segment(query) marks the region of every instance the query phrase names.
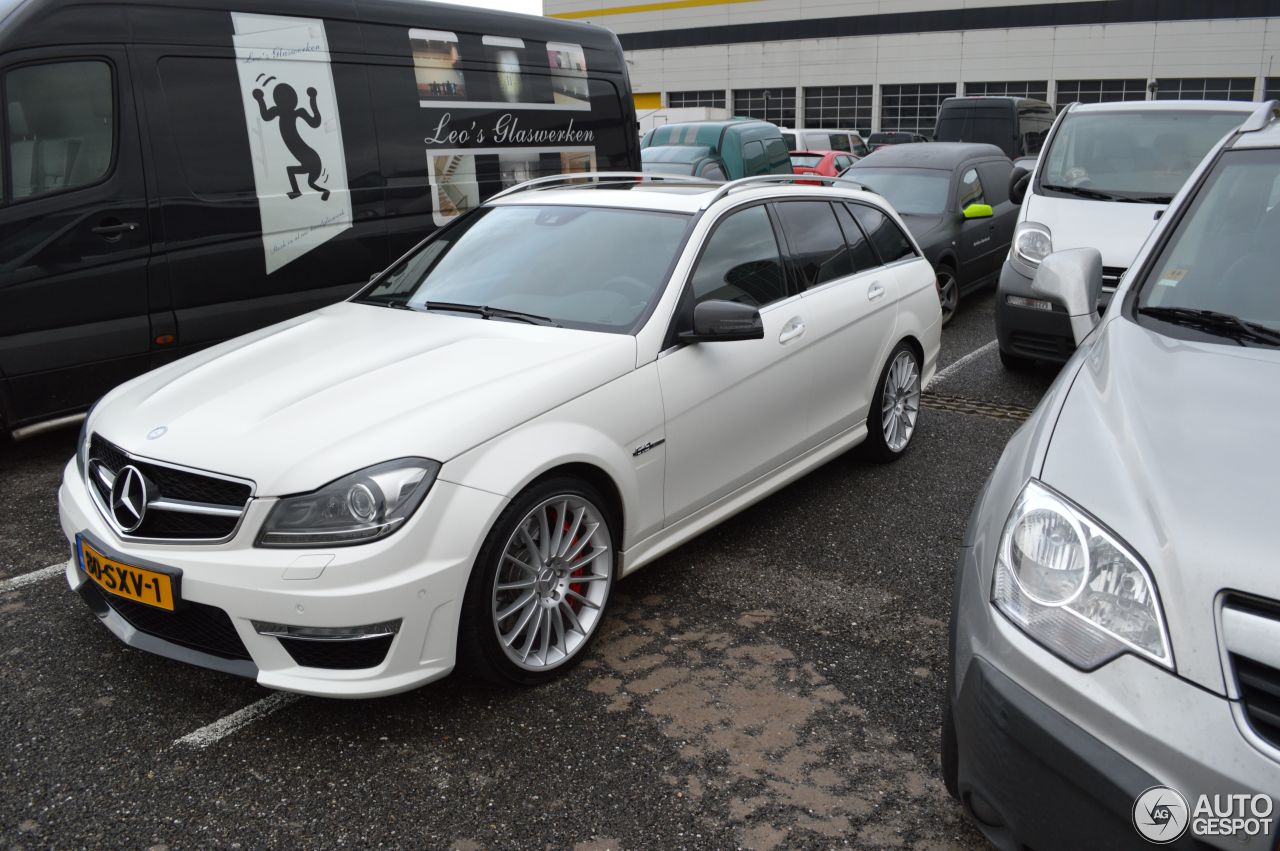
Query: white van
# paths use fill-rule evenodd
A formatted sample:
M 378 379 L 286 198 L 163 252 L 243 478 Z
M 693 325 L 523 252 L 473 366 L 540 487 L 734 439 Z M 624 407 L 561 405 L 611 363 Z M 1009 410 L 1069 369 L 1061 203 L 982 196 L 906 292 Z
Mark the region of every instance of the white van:
M 808 151 L 831 150 L 851 153 L 860 158 L 870 152 L 860 133 L 850 130 L 787 128 L 780 128 L 789 151 Z
M 1032 170 L 1015 168 L 1010 181 L 1010 198 L 1021 205 L 1009 255 L 1001 271 L 995 314 L 1001 359 L 1007 368 L 1022 368 L 1037 360 L 1064 362 L 1075 348 L 1068 317 L 1031 293 L 1031 283 L 1041 260 L 1053 251 L 1090 246 L 1102 252 L 1104 284 L 1100 307 L 1104 307 L 1154 225 L 1195 167 L 1220 139 L 1234 130 L 1258 107 L 1257 103 L 1220 101 L 1144 101 L 1069 105 L 1057 119 Z

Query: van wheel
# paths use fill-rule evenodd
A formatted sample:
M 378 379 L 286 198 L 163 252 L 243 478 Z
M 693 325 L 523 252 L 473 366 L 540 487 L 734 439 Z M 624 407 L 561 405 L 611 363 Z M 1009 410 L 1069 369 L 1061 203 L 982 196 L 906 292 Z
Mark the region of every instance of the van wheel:
M 936 271 L 936 285 L 942 312 L 942 325 L 946 326 L 952 319 L 958 307 L 960 300 L 960 289 L 955 270 L 948 264 L 939 264 Z
M 868 417 L 868 436 L 865 443 L 866 453 L 871 459 L 883 463 L 895 461 L 906 452 L 914 435 L 918 421 L 921 398 L 921 368 L 919 358 L 909 343 L 901 341 L 890 355 L 877 384 Z
M 596 489 L 577 478 L 560 477 L 535 483 L 517 496 L 499 517 L 485 541 L 471 575 L 464 600 L 458 648 L 459 661 L 477 675 L 499 683 L 532 686 L 552 680 L 582 659 L 605 615 L 615 574 L 615 521 L 604 506 L 608 505 Z

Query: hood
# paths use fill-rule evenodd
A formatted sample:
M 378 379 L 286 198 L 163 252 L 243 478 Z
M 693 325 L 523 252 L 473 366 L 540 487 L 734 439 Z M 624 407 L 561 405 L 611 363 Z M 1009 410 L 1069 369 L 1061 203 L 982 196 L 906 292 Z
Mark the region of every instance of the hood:
M 236 339 L 151 372 L 115 390 L 96 408 L 89 428 L 134 454 L 253 480 L 261 497 L 306 491 L 365 466 L 400 457 L 421 456 L 442 462 L 635 368 L 635 339 L 628 336 L 433 313 L 420 313 L 345 302 Z M 147 434 L 162 425 L 167 431 L 150 441 Z
M 926 236 L 939 228 L 943 222 L 944 216 L 940 214 L 933 215 L 913 214 L 900 214 L 902 220 L 917 241 L 923 243 Z
M 1128 543 L 1150 568 L 1164 607 L 1179 674 L 1220 692 L 1224 687 L 1213 612 L 1216 594 L 1228 588 L 1280 600 L 1280 569 L 1275 556 L 1274 531 L 1278 518 L 1274 483 L 1280 479 L 1280 454 L 1275 451 L 1280 403 L 1280 350 L 1177 340 L 1154 333 L 1120 316 L 1110 318 L 1088 345 L 1083 364 L 1065 400 L 1044 463 L 1040 479 L 1080 505 Z
M 1022 220 L 1037 222 L 1049 226 L 1054 251 L 1084 247 L 1094 247 L 1101 251 L 1103 266 L 1127 269 L 1158 221 L 1156 215 L 1166 209 L 1166 205 L 1099 201 L 1077 198 L 1052 197 L 1028 192 L 1024 199 Z

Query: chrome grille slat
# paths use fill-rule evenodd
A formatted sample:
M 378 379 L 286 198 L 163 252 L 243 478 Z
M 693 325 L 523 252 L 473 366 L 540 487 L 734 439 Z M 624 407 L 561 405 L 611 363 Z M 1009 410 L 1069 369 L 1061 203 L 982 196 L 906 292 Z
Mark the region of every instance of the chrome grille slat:
M 1224 604 L 1221 611 L 1221 626 L 1227 672 L 1249 731 L 1280 754 L 1280 602 L 1233 595 Z

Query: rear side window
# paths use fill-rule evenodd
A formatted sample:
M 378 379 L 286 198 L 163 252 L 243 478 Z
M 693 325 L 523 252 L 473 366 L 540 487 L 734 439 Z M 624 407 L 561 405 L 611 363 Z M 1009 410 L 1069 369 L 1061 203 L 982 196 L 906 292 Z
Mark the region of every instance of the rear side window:
M 887 264 L 916 255 L 910 241 L 893 220 L 878 210 L 862 204 L 848 204 L 849 209 L 875 246 L 883 263 Z
M 874 268 L 879 265 L 875 251 L 860 227 L 856 222 L 846 206 L 842 204 L 836 204 L 832 206 L 835 211 L 848 246 L 855 273 Z
M 790 201 L 778 203 L 776 207 L 790 248 L 793 265 L 797 271 L 802 289 L 809 289 L 854 273 L 848 247 L 829 203 L 825 201 Z
M 710 300 L 726 300 L 759 307 L 784 298 L 787 294 L 780 253 L 771 222 L 764 206 L 754 206 L 730 214 L 716 226 L 690 279 L 695 303 Z
M 113 157 L 115 111 L 111 68 L 107 63 L 98 60 L 49 63 L 18 68 L 4 76 L 8 122 L 7 159 L 13 200 L 32 198 L 99 182 L 110 170 Z

